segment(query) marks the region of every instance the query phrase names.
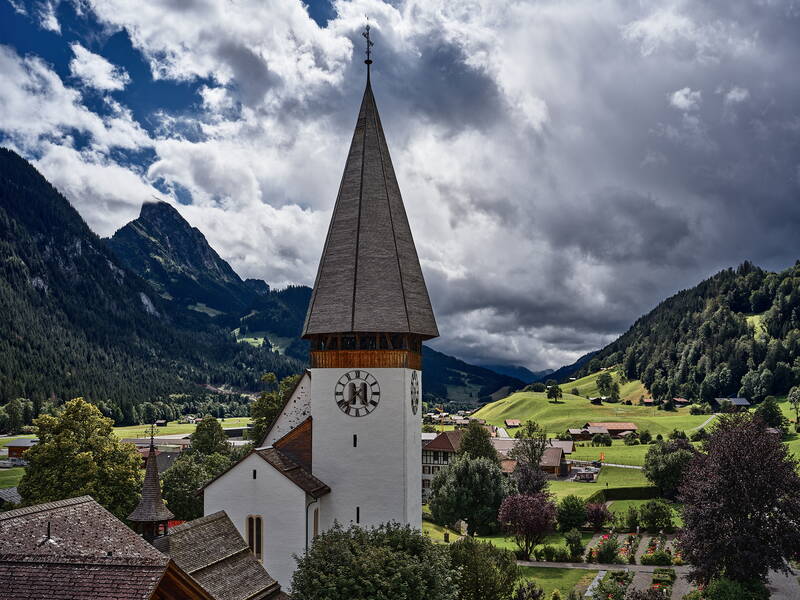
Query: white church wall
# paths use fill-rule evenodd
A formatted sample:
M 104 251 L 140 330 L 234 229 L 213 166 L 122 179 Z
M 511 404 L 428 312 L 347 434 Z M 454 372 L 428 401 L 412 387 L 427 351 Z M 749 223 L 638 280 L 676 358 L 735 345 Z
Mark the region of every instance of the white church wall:
M 337 520 L 345 526 L 355 522 L 358 510 L 361 526 L 368 526 L 391 521 L 421 526 L 421 479 L 420 417 L 411 413 L 409 391 L 411 370 L 393 368 L 359 369 L 368 372 L 379 382 L 381 392 L 379 405 L 369 414 L 359 417 L 349 416 L 340 410 L 335 399 L 335 384 L 343 374 L 354 369 L 312 369 L 313 386 L 311 407 L 314 418 L 313 453 L 313 470 L 315 475 L 332 487 L 332 492 L 322 499 L 322 527 L 327 529 Z M 353 445 L 353 435 L 357 435 L 357 447 Z
M 264 446 L 270 446 L 304 421 L 311 415 L 311 379 L 307 371 L 305 372 L 286 405 L 278 417 L 274 425 L 271 429 L 265 441 Z
M 263 563 L 268 573 L 280 583 L 284 590 L 288 590 L 296 564 L 292 557 L 294 553 L 301 555 L 305 549 L 305 507 L 306 493 L 256 454 L 252 454 L 204 489 L 204 515 L 221 510 L 225 511 L 244 539 L 247 540 L 247 516 L 260 514 L 263 525 Z M 254 469 L 257 476 L 253 480 Z

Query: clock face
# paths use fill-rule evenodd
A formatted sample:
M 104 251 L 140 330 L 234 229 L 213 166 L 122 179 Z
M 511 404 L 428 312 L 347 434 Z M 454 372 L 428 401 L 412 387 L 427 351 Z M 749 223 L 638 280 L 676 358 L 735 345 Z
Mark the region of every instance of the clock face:
M 420 389 L 418 371 L 413 371 L 412 373 L 410 387 L 410 399 L 412 412 L 415 416 L 418 411 L 420 400 Z
M 335 386 L 335 400 L 340 409 L 346 414 L 353 417 L 361 417 L 369 414 L 377 407 L 380 400 L 380 387 L 376 379 L 366 371 L 360 370 L 353 370 L 344 374 L 337 382 Z

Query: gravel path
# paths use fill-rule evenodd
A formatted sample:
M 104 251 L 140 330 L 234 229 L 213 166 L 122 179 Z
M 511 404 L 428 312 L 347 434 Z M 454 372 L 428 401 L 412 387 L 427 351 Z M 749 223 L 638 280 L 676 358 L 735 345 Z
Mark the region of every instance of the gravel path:
M 717 415 L 717 413 L 713 414 L 705 421 L 700 425 L 696 427 L 692 428 L 692 430 L 697 430 L 701 428 L 703 428 L 714 419 Z
M 798 581 L 799 572 L 794 572 L 790 575 L 786 575 L 772 570 L 769 575 L 768 587 L 771 594 L 770 596 L 771 600 L 795 600 L 800 597 L 800 584 Z
M 581 569 L 588 570 L 622 570 L 626 569 L 634 573 L 643 572 L 652 574 L 656 567 L 651 565 L 635 565 L 613 564 L 582 563 L 526 561 L 516 561 L 519 566 L 543 567 Z M 689 570 L 689 566 L 673 566 L 677 574 L 686 574 Z
M 645 552 L 652 537 L 650 534 L 644 533 L 635 554 L 636 561 L 637 565 L 641 563 L 641 557 Z

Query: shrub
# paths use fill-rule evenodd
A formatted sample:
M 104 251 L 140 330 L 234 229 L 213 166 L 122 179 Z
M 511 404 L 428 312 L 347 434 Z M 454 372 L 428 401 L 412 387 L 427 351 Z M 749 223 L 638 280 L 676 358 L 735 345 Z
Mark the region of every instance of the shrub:
M 693 415 L 700 415 L 705 414 L 705 410 L 704 409 L 701 405 L 697 404 L 692 404 L 689 408 L 690 414 Z
M 657 550 L 652 553 L 642 555 L 641 560 L 641 565 L 672 565 L 672 557 L 670 553 L 665 550 Z
M 566 546 L 568 548 L 571 561 L 572 560 L 578 560 L 582 555 L 585 548 L 580 532 L 574 528 L 564 534 Z
M 628 531 L 636 531 L 637 527 L 639 527 L 639 512 L 636 506 L 631 505 L 625 515 L 625 526 Z
M 559 590 L 558 589 L 554 589 L 550 598 L 550 600 L 562 600 L 562 596 Z
M 554 546 L 548 544 L 543 546 L 541 550 L 544 561 L 548 562 L 552 562 L 555 560 L 556 550 Z
M 564 532 L 579 528 L 587 521 L 587 515 L 586 502 L 581 498 L 575 495 L 567 495 L 559 503 L 557 509 L 556 520 L 559 530 Z
M 648 431 L 650 430 L 644 430 L 640 432 L 639 438 L 641 443 L 644 444 L 649 444 L 652 440 L 652 434 Z
M 654 532 L 671 529 L 673 525 L 672 520 L 672 508 L 664 499 L 657 499 L 646 502 L 640 509 L 640 520 L 642 525 L 650 531 Z
M 768 600 L 770 596 L 769 592 L 763 583 L 757 581 L 747 582 L 740 582 L 734 581 L 724 578 L 719 578 L 710 582 L 705 591 L 704 596 L 705 600 Z
M 545 600 L 545 594 L 543 589 L 534 581 L 528 581 L 519 585 L 511 596 L 511 600 Z
M 602 537 L 597 546 L 595 554 L 596 562 L 604 564 L 610 564 L 622 562 L 619 554 L 620 546 L 619 540 L 616 534 L 610 534 Z
M 628 446 L 639 445 L 640 443 L 639 439 L 633 434 L 630 434 L 624 437 L 624 444 Z
M 611 514 L 605 504 L 600 503 L 588 504 L 586 508 L 587 512 L 587 518 L 593 528 L 597 531 L 601 530 L 605 524 L 612 518 Z
M 695 442 L 699 442 L 704 440 L 708 438 L 709 436 L 705 429 L 701 427 L 693 432 L 690 437 L 691 441 Z
M 595 434 L 592 438 L 592 446 L 612 446 L 613 440 L 609 434 Z

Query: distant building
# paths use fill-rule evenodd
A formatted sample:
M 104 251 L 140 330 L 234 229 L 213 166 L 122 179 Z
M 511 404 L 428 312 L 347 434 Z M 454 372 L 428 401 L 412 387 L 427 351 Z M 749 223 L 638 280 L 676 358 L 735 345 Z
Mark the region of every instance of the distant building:
M 623 432 L 632 431 L 637 431 L 638 429 L 635 423 L 629 422 L 589 422 L 584 425 L 584 428 L 604 428 L 610 436 L 617 436 Z
M 521 426 L 521 424 L 520 420 L 516 419 L 507 419 L 503 422 L 507 428 L 516 428 Z
M 23 453 L 38 443 L 39 440 L 35 438 L 21 438 L 13 440 L 6 445 L 9 459 L 23 459 Z
M 423 445 L 422 452 L 422 501 L 426 502 L 430 494 L 431 483 L 433 478 L 441 469 L 449 464 L 456 453 L 458 452 L 463 434 L 462 430 L 456 430 L 439 433 L 434 439 Z
M 155 425 L 158 427 L 167 427 L 168 423 L 167 420 L 163 419 L 161 419 L 155 421 Z
M 746 410 L 750 406 L 750 402 L 746 398 L 736 397 L 732 397 L 728 398 L 715 398 L 713 402 L 715 408 L 722 408 L 727 402 L 732 406 L 734 410 Z
M 672 399 L 674 404 L 679 405 L 687 405 L 691 403 L 691 401 L 685 398 L 679 397 L 677 397 Z
M 651 406 L 655 404 L 655 402 L 653 398 L 643 398 L 641 401 L 642 405 L 649 406 Z

